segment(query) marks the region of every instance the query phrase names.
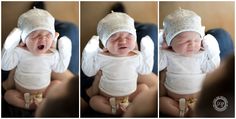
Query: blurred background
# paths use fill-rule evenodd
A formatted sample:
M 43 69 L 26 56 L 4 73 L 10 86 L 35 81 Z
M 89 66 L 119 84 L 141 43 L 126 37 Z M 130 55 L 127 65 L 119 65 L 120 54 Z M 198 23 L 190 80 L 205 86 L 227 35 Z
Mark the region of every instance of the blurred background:
M 225 1 L 227 2 L 221 1 L 213 1 L 209 2 L 207 1 L 199 2 L 201 1 L 193 2 L 182 2 L 184 1 L 176 2 L 165 2 L 167 1 L 159 2 L 159 24 L 160 28 L 163 28 L 163 20 L 165 16 L 172 12 L 180 7 L 184 9 L 188 9 L 193 11 L 199 15 L 202 19 L 202 26 L 203 24 L 206 28 L 206 31 L 210 29 L 217 28 L 222 28 L 230 33 L 234 43 L 235 35 L 235 6 L 234 1 Z
M 81 18 L 80 16 L 81 22 L 81 41 L 81 49 L 80 51 L 82 52 L 85 46 L 88 41 L 93 35 L 97 35 L 97 30 L 96 32 L 98 22 L 109 13 L 111 12 L 111 8 L 118 2 L 89 2 L 81 1 L 80 6 L 81 4 Z M 157 24 L 157 13 L 158 7 L 157 2 L 149 2 L 151 1 L 145 2 L 135 2 L 127 1 L 129 2 L 122 1 L 122 5 L 123 4 L 127 14 L 133 18 L 134 18 L 135 21 L 143 23 L 150 23 L 158 25 Z
M 2 47 L 5 40 L 5 39 L 10 32 L 14 27 L 17 27 L 17 21 L 19 16 L 23 13 L 27 11 L 32 8 L 33 8 L 33 1 L 26 2 L 20 1 L 21 2 L 15 1 L 2 1 L 2 11 L 1 24 L 2 28 L 1 26 L 2 37 L 1 35 L 2 41 L 1 40 L 2 45 L 1 45 Z M 44 1 L 45 9 L 51 13 L 54 18 L 60 21 L 63 21 L 70 22 L 78 26 L 79 28 L 79 2 L 73 1 L 75 2 L 68 2 L 62 1 L 64 2 L 60 2 Z

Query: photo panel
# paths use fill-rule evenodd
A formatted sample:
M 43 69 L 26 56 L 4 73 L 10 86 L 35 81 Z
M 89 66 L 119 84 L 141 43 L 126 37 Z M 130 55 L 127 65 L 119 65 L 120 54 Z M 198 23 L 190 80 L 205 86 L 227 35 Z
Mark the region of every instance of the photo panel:
M 75 117 L 79 118 L 79 77 L 78 75 L 79 69 L 79 1 L 73 1 L 68 2 L 64 1 L 44 1 L 40 2 L 34 1 L 1 1 L 1 44 L 2 55 L 1 60 L 1 84 L 2 88 L 1 93 L 1 117 Z
M 234 61 L 235 24 L 235 2 L 233 1 L 184 1 L 160 1 L 159 4 L 159 44 L 159 83 L 159 118 L 168 117 L 234 117 L 235 113 L 235 100 Z
M 117 2 L 109 1 L 98 1 L 94 2 L 88 1 L 81 1 L 81 47 L 81 83 L 80 87 L 81 91 L 81 117 L 119 117 L 123 116 L 130 117 L 145 117 L 149 116 L 153 117 L 157 117 L 157 40 L 157 12 L 158 6 L 157 1 L 147 1 L 149 2 L 142 1 L 138 2 L 126 1 Z M 136 56 L 141 56 L 142 60 L 136 61 Z M 134 50 L 133 44 L 137 45 Z M 140 51 L 143 55 L 139 55 Z

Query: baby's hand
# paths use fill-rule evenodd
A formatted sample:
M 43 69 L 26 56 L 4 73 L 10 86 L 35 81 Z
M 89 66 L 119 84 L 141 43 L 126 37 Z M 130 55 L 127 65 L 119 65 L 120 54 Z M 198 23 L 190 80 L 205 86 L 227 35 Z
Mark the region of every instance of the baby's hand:
M 22 31 L 18 28 L 14 28 L 11 32 L 7 37 L 4 44 L 4 48 L 7 49 L 5 50 L 12 49 L 18 46 L 21 39 L 21 33 Z
M 85 52 L 90 53 L 94 53 L 98 51 L 99 51 L 100 47 L 99 46 L 99 36 L 94 36 L 96 35 L 92 36 L 92 37 L 87 44 L 84 49 Z
M 69 65 L 72 52 L 72 45 L 71 41 L 68 37 L 64 36 L 60 38 L 58 42 L 59 56 L 60 57 L 59 62 L 57 65 L 58 65 L 57 68 L 57 72 L 63 72 L 67 69 Z
M 209 35 L 206 35 L 203 39 L 202 44 L 203 42 L 203 47 L 206 51 L 209 58 L 211 59 L 215 56 L 218 55 L 219 56 L 220 51 L 218 42 L 217 41 L 214 36 L 207 34 Z
M 70 57 L 71 55 L 72 45 L 71 41 L 68 37 L 64 36 L 60 38 L 58 42 L 58 46 L 59 52 L 62 56 L 63 55 L 64 58 L 68 57 L 66 56 Z
M 154 50 L 154 44 L 152 40 L 149 36 L 146 36 L 142 38 L 141 41 L 141 45 L 140 43 L 141 47 L 141 51 L 146 51 L 144 52 L 148 51 L 153 52 Z
M 139 71 L 140 74 L 146 74 L 151 73 L 152 69 L 153 69 L 154 59 L 153 61 L 154 53 L 154 44 L 152 40 L 149 36 L 146 36 L 142 38 L 141 41 L 140 45 L 141 47 L 141 53 L 143 58 L 142 60 L 142 64 Z

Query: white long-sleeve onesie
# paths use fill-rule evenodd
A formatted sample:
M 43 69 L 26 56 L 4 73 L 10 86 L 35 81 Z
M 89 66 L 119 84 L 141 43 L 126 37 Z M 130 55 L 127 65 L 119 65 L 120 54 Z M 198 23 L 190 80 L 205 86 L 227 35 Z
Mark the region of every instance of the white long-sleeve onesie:
M 54 49 L 51 49 L 51 53 L 44 54 L 39 56 L 34 55 L 28 51 L 19 47 L 17 47 L 11 50 L 7 50 L 3 49 L 2 54 L 2 69 L 5 70 L 11 70 L 16 67 L 16 70 L 14 78 L 15 82 L 21 86 L 27 89 L 41 89 L 46 87 L 49 85 L 51 78 L 51 72 L 52 70 L 56 72 L 62 72 L 66 70 L 68 66 L 64 64 L 62 60 L 60 60 L 60 57 L 58 51 Z
M 91 58 L 87 58 L 82 61 L 82 67 L 83 71 L 86 75 L 91 76 L 95 75 L 99 70 L 102 70 L 102 76 L 100 80 L 99 86 L 100 90 L 111 96 L 124 96 L 129 95 L 135 91 L 136 89 L 137 83 L 138 73 L 142 74 L 146 74 L 151 72 L 152 71 L 153 61 L 153 57 L 147 58 L 151 60 L 151 62 L 147 63 L 146 63 L 142 60 L 144 60 L 143 56 L 140 51 L 135 51 L 136 55 L 132 56 L 122 57 L 118 57 L 108 56 L 100 53 L 94 54 L 96 55 Z M 90 54 L 83 54 L 83 56 L 87 56 Z
M 193 57 L 185 57 L 171 51 L 160 49 L 159 70 L 160 71 L 164 69 L 165 68 L 167 68 L 166 77 L 166 79 L 164 84 L 166 88 L 172 92 L 179 94 L 189 94 L 194 93 L 200 91 L 202 84 L 203 81 L 205 77 L 206 73 L 213 70 L 218 66 L 219 62 L 215 63 L 213 60 L 209 59 L 206 52 L 205 51 L 201 51 L 197 54 L 192 56 Z

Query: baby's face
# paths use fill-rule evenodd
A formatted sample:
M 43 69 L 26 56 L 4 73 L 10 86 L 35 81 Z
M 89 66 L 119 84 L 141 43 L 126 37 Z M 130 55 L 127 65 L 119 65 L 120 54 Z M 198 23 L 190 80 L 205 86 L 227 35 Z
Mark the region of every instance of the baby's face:
M 134 50 L 134 49 L 136 45 L 135 38 L 131 33 L 125 32 L 118 32 L 114 34 L 108 39 L 107 46 L 107 48 L 110 53 L 115 56 L 128 56 L 130 52 L 130 51 Z
M 195 32 L 191 31 L 186 31 L 188 32 L 183 32 L 179 34 L 175 37 L 173 39 L 171 43 L 172 48 L 175 52 L 180 54 L 184 56 L 190 56 L 194 54 L 198 53 L 201 47 L 201 40 L 202 40 L 199 34 Z
M 52 34 L 49 32 L 45 30 L 38 30 L 34 31 L 27 36 L 26 41 L 26 45 L 30 52 L 36 55 L 38 55 L 46 53 L 50 48 L 52 46 L 53 40 L 54 39 Z

